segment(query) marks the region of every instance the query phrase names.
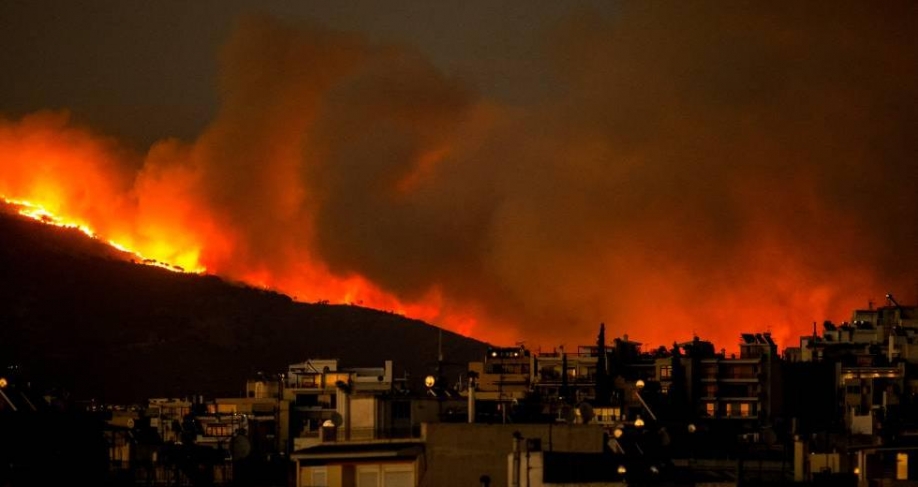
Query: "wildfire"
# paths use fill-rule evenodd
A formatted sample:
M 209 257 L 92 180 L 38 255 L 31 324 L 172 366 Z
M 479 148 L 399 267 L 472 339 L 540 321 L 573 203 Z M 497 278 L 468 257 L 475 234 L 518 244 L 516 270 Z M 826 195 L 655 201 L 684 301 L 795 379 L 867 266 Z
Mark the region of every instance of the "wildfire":
M 0 195 L 0 199 L 17 209 L 18 214 L 27 217 L 45 224 L 62 228 L 77 230 L 93 239 L 104 241 L 109 245 L 120 251 L 131 255 L 134 261 L 147 265 L 162 268 L 174 272 L 202 274 L 207 270 L 202 267 L 188 270 L 178 265 L 168 263 L 149 258 L 113 240 L 107 240 L 101 237 L 87 225 L 78 221 L 56 215 L 40 204 L 25 200 L 10 198 Z
M 556 90 L 522 86 L 522 93 L 544 93 L 527 103 L 504 103 L 439 67 L 416 50 L 345 33 L 306 28 L 259 16 L 241 21 L 220 52 L 219 108 L 196 137 L 159 139 L 147 148 L 127 148 L 116 139 L 72 123 L 67 113 L 42 111 L 11 121 L 0 116 L 0 193 L 21 202 L 23 215 L 113 241 L 143 263 L 212 274 L 307 302 L 348 303 L 406 315 L 493 343 L 553 346 L 594 341 L 599 322 L 607 323 L 609 336 L 629 334 L 649 346 L 700 338 L 735 351 L 740 333 L 768 330 L 782 346 L 795 344 L 818 320 L 842 320 L 879 290 L 914 290 L 916 206 L 910 192 L 891 190 L 889 174 L 904 182 L 916 179 L 911 114 L 888 100 L 915 100 L 913 83 L 901 83 L 918 63 L 899 37 L 878 38 L 873 27 L 891 19 L 870 18 L 845 38 L 856 59 L 828 77 L 804 66 L 837 66 L 836 27 L 821 31 L 805 20 L 777 33 L 757 16 L 710 16 L 690 10 L 652 20 L 659 30 L 644 32 L 652 9 L 623 10 L 632 23 L 574 22 L 555 30 L 545 68 Z M 763 77 L 760 64 L 736 64 L 736 56 L 773 61 L 775 77 Z M 739 54 L 733 48 L 738 34 L 758 39 Z M 124 111 L 124 124 L 145 121 L 133 107 Z M 683 63 L 685 49 L 706 63 L 700 67 Z M 726 35 L 696 38 L 713 27 Z

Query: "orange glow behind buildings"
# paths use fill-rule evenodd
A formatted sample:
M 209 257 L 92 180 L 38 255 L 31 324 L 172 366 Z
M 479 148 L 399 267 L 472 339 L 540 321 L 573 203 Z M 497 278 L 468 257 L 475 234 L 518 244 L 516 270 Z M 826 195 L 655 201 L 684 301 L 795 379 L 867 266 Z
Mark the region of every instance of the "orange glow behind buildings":
M 491 343 L 547 349 L 594 344 L 602 321 L 609 341 L 625 334 L 649 348 L 700 338 L 736 352 L 740 333 L 770 331 L 781 347 L 792 346 L 822 320 L 843 321 L 889 292 L 913 302 L 918 266 L 914 119 L 918 72 L 918 56 L 901 35 L 912 28 L 874 29 L 897 19 L 870 8 L 847 10 L 846 24 L 822 21 L 820 10 L 774 18 L 751 11 L 690 4 L 673 8 L 635 3 L 617 8 L 613 19 L 579 15 L 553 26 L 532 55 L 545 79 L 531 78 L 513 103 L 463 77 L 460 62 L 452 74 L 410 46 L 258 16 L 240 18 L 219 55 L 218 104 L 193 135 L 180 140 L 155 132 L 142 147 L 104 135 L 98 124 L 74 122 L 65 111 L 36 112 L 13 119 L 0 114 L 0 194 L 39 221 L 72 227 L 175 271 L 202 272 L 281 292 L 301 302 L 348 303 L 398 313 Z M 144 126 L 143 116 L 118 121 Z
M 545 349 L 566 343 L 592 344 L 594 323 L 571 327 L 567 337 L 565 324 L 524 325 L 505 318 L 491 317 L 472 299 L 462 308 L 435 287 L 415 300 L 400 299 L 361 275 L 335 275 L 306 248 L 295 250 L 280 244 L 277 251 L 290 252 L 281 271 L 235 258 L 242 246 L 231 226 L 221 226 L 192 190 L 194 175 L 186 170 L 157 168 L 149 165 L 135 175 L 133 188 L 124 184 L 131 179 L 106 173 L 117 166 L 112 159 L 118 155 L 109 142 L 70 126 L 64 114 L 40 114 L 18 125 L 7 125 L 0 134 L 0 154 L 5 162 L 5 177 L 0 179 L 0 187 L 7 202 L 18 206 L 21 214 L 49 224 L 73 228 L 137 256 L 137 261 L 175 271 L 216 274 L 260 288 L 277 290 L 305 302 L 349 303 L 388 311 L 438 324 L 459 333 L 502 345 L 523 342 Z M 689 339 L 694 335 L 714 341 L 716 346 L 732 350 L 741 331 L 770 331 L 783 346 L 794 344 L 798 335 L 807 330 L 808 318 L 836 316 L 867 304 L 861 299 L 839 301 L 830 285 L 797 275 L 793 261 L 776 276 L 773 269 L 761 268 L 749 274 L 748 285 L 729 293 L 703 298 L 690 291 L 698 282 L 695 277 L 672 272 L 635 274 L 632 288 L 621 290 L 631 303 L 614 316 L 597 316 L 595 322 L 605 321 L 622 333 L 651 347 Z M 751 262 L 769 260 L 758 255 L 781 251 L 779 243 L 763 240 L 745 256 Z M 761 301 L 756 285 L 773 295 L 775 286 L 781 287 L 782 302 Z M 567 295 L 591 290 L 564 288 L 556 296 L 560 302 L 575 298 Z M 635 251 L 625 260 L 652 262 L 652 257 Z M 775 282 L 757 282 L 763 275 Z M 870 276 L 866 273 L 857 279 L 867 282 Z M 634 309 L 646 314 L 638 319 Z M 405 179 L 396 184 L 404 190 Z M 152 158 L 160 157 L 154 148 Z

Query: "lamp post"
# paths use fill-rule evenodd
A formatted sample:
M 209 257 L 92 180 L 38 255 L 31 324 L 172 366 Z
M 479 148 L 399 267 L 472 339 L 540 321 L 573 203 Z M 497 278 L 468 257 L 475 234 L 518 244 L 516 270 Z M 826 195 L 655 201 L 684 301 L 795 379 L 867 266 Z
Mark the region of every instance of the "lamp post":
M 623 425 L 619 425 L 615 427 L 612 433 L 612 437 L 609 441 L 609 446 L 614 453 L 618 453 L 623 455 L 627 453 L 622 446 L 620 441 L 624 434 Z
M 697 426 L 693 423 L 688 423 L 687 430 L 689 434 L 689 456 L 688 460 L 689 464 L 689 474 L 693 480 L 695 478 L 696 460 L 696 438 Z
M 634 393 L 643 407 L 647 412 L 652 420 L 656 421 L 657 419 L 655 415 L 651 409 L 640 394 L 640 390 L 642 390 L 645 386 L 645 382 L 640 379 L 635 382 L 636 391 L 635 389 Z

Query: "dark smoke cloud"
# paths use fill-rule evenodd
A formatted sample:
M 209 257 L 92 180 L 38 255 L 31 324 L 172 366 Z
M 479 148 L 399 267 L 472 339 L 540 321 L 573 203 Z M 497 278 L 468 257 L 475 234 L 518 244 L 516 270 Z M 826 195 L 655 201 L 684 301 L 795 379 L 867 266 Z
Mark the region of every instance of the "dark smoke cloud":
M 785 341 L 808 330 L 811 320 L 840 319 L 888 286 L 913 297 L 916 270 L 914 190 L 893 181 L 915 181 L 915 139 L 908 133 L 916 114 L 916 53 L 913 6 L 778 6 L 703 4 L 680 5 L 632 4 L 610 23 L 587 15 L 561 25 L 545 44 L 563 84 L 543 105 L 512 109 L 458 111 L 465 106 L 443 102 L 433 107 L 457 122 L 448 150 L 425 186 L 408 195 L 392 195 L 389 175 L 435 144 L 414 131 L 408 143 L 403 130 L 377 138 L 376 123 L 392 124 L 405 107 L 370 116 L 373 135 L 352 135 L 340 120 L 364 116 L 357 107 L 344 107 L 327 125 L 343 143 L 329 150 L 335 196 L 319 210 L 319 249 L 336 268 L 359 271 L 408 297 L 435 283 L 449 295 L 484 305 L 489 315 L 520 326 L 519 338 L 538 337 L 545 343 L 589 335 L 599 321 L 608 321 L 613 330 L 661 341 L 695 332 L 731 347 L 738 332 L 771 329 Z M 414 106 L 430 95 L 412 87 L 400 103 Z M 372 89 L 355 96 L 361 105 L 382 89 L 375 81 Z M 425 112 L 411 119 L 426 126 L 424 121 Z
M 360 275 L 405 301 L 442 298 L 442 325 L 458 312 L 479 317 L 472 334 L 495 341 L 522 340 L 545 347 L 591 343 L 602 321 L 611 336 L 626 334 L 653 345 L 700 336 L 732 349 L 740 332 L 770 330 L 787 346 L 816 321 L 848 318 L 850 311 L 891 290 L 914 302 L 918 275 L 918 208 L 916 197 L 918 138 L 918 16 L 913 4 L 627 3 L 610 19 L 588 13 L 564 20 L 543 36 L 544 60 L 552 74 L 550 94 L 536 104 L 508 105 L 487 96 L 472 83 L 438 69 L 410 46 L 372 42 L 361 36 L 255 17 L 242 21 L 222 53 L 219 115 L 192 145 L 166 140 L 153 148 L 135 188 L 139 201 L 155 201 L 172 175 L 171 197 L 193 201 L 189 226 L 211 225 L 230 230 L 224 241 L 201 252 L 206 264 L 236 277 L 261 269 L 283 284 L 316 270 L 299 265 L 307 260 L 338 276 Z

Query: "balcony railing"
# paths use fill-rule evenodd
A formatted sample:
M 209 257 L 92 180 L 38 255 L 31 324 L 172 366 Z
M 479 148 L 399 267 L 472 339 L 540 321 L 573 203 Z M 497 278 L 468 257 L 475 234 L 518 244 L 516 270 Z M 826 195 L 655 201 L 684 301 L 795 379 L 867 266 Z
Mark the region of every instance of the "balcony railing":
M 340 442 L 349 441 L 357 442 L 366 441 L 400 440 L 411 439 L 419 439 L 421 436 L 420 425 L 411 427 L 400 427 L 379 429 L 371 427 L 353 427 L 348 430 L 342 427 L 334 428 L 330 428 L 323 431 L 311 431 L 300 435 L 300 437 L 321 437 L 325 442 L 332 441 Z

